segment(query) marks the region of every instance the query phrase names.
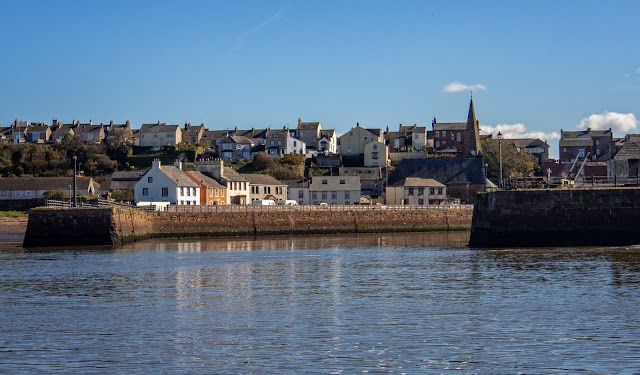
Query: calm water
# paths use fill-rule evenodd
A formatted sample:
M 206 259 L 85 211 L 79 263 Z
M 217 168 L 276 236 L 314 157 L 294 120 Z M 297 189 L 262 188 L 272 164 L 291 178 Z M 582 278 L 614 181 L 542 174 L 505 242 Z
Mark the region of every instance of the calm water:
M 468 233 L 434 233 L 290 238 L 279 237 L 260 240 L 195 240 L 144 242 L 114 250 L 64 250 L 30 253 L 6 244 L 0 252 L 0 373 L 100 373 L 329 374 L 384 373 L 538 374 L 559 373 L 630 374 L 640 372 L 640 248 L 580 248 L 489 250 L 467 250 Z

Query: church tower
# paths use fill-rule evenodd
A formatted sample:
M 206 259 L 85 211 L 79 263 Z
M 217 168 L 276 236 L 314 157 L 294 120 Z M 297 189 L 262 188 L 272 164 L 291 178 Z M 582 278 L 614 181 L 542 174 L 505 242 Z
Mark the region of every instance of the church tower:
M 464 144 L 465 148 L 464 157 L 470 158 L 475 157 L 481 156 L 482 153 L 479 130 L 479 122 L 476 118 L 474 106 L 472 97 L 471 97 L 468 116 L 467 122 L 465 130 L 465 137 Z

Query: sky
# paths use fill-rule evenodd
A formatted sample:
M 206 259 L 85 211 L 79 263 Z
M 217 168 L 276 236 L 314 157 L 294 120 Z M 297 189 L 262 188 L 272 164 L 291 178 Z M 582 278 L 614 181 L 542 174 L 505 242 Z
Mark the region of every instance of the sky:
M 171 124 L 204 123 L 208 129 L 297 126 L 297 119 L 321 122 L 322 128 L 344 133 L 359 122 L 364 127 L 396 130 L 399 124 L 416 124 L 430 128 L 434 116 L 440 122 L 465 122 L 472 90 L 475 108 L 483 133 L 500 131 L 507 137 L 535 136 L 550 142 L 552 156 L 556 154 L 560 129 L 613 128 L 615 138 L 640 131 L 640 33 L 637 28 L 640 1 L 297 1 L 19 1 L 0 0 L 0 17 L 4 29 L 0 34 L 0 125 L 7 126 L 14 120 L 51 123 L 51 119 L 100 123 L 131 121 L 132 127 L 159 121 Z

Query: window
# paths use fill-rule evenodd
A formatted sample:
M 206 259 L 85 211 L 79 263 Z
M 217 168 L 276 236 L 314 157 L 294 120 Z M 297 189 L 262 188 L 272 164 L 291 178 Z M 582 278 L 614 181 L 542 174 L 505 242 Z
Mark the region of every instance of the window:
M 415 140 L 419 140 L 420 136 L 419 138 L 419 134 L 415 134 L 414 137 Z
M 595 141 L 596 146 L 599 146 L 600 145 L 600 141 L 601 140 L 597 139 Z
M 26 195 L 29 196 L 31 196 L 32 191 L 31 193 L 31 191 L 26 191 Z
M 377 152 L 372 152 L 372 159 L 377 160 L 375 159 L 379 159 L 379 153 Z
M 192 195 L 190 194 L 190 190 L 188 187 L 186 190 L 187 196 L 188 196 Z
M 408 191 L 408 195 L 413 195 L 414 193 L 414 188 L 409 188 Z
M 424 191 L 424 188 L 418 188 L 418 195 L 423 195 Z
M 6 196 L 6 191 L 3 191 L 2 194 L 2 196 Z
M 275 141 L 273 140 L 271 140 L 270 143 L 271 146 L 274 146 L 275 145 Z
M 180 196 L 184 196 L 184 189 L 182 186 L 180 189 Z
M 340 184 L 344 184 L 343 185 L 347 182 L 344 180 L 340 180 Z
M 173 134 L 169 134 L 168 133 L 167 138 L 172 138 L 173 136 Z
M 145 138 L 143 133 L 142 135 L 141 133 L 140 138 L 144 139 Z M 61 136 L 61 138 L 62 138 L 62 137 Z
M 148 183 L 153 183 L 153 177 L 148 177 Z
M 191 205 L 191 201 L 187 201 L 187 205 Z
M 328 184 L 327 180 L 322 180 L 322 184 L 326 185 L 327 184 Z
M 373 186 L 375 182 L 373 181 L 369 181 L 369 185 L 372 186 Z
M 280 140 L 277 141 L 279 147 L 280 146 L 282 145 L 282 141 Z
M 437 149 L 438 148 L 440 147 L 440 141 L 436 141 L 435 144 Z
M 350 146 L 348 146 L 347 149 L 348 152 L 351 152 L 352 151 L 352 147 Z
M 196 196 L 197 196 L 197 188 L 193 187 L 195 188 L 191 188 L 193 189 L 193 195 Z
M 299 132 L 299 136 L 302 137 L 303 135 L 303 130 L 300 130 Z
M 352 137 L 353 133 L 351 130 L 349 134 L 350 135 L 351 135 Z
M 297 147 L 297 142 L 295 141 L 293 141 L 293 147 Z
M 457 135 L 457 141 L 460 142 L 461 142 L 461 132 L 458 132 Z
M 215 189 L 215 197 L 219 197 L 219 189 Z
M 429 194 L 433 195 L 434 193 L 435 195 L 435 188 L 429 188 Z
M 372 148 L 374 149 L 372 150 L 377 150 L 377 145 L 374 144 Z
M 350 199 L 350 193 L 349 191 L 345 191 L 345 199 Z
M 322 193 L 322 199 L 327 199 L 327 193 L 328 192 L 324 191 Z
M 424 200 L 422 199 L 418 199 L 418 205 L 424 205 Z
M 443 188 L 438 188 L 438 195 L 442 195 L 443 193 Z
M 438 138 L 440 137 L 440 131 L 436 131 L 435 133 L 435 137 Z
M 180 202 L 180 205 L 184 205 L 184 201 L 182 199 Z
M 451 135 L 451 140 L 455 140 L 455 133 L 452 131 L 450 135 Z
M 334 191 L 332 193 L 332 199 L 337 199 L 337 193 L 338 192 Z
M 158 134 L 156 133 L 154 133 L 154 138 L 157 138 L 158 136 Z
M 304 192 L 303 190 L 299 190 L 298 197 L 300 199 L 304 198 Z
M 377 162 L 372 162 L 372 166 L 376 167 L 379 166 L 379 162 L 375 161 Z
M 599 156 L 601 152 L 601 150 L 600 149 L 596 149 L 596 155 L 598 155 Z
M 317 192 L 312 192 L 312 199 L 317 199 Z
M 446 131 L 442 131 L 442 137 L 445 138 L 446 138 Z
M 21 197 L 21 192 L 20 191 L 16 191 L 15 196 L 17 197 Z
M 148 188 L 143 188 L 142 193 L 143 196 L 147 196 L 148 194 Z
M 94 138 L 94 134 L 92 133 L 88 133 L 87 136 L 88 139 L 92 139 Z
M 168 197 L 168 189 L 167 187 L 163 187 L 162 190 L 162 197 Z

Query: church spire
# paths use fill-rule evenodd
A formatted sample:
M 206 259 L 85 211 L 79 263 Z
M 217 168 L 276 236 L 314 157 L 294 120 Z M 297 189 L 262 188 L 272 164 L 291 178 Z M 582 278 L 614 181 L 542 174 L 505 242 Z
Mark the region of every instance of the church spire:
M 482 151 L 480 142 L 479 127 L 479 122 L 476 117 L 472 95 L 470 101 L 467 123 L 465 130 L 465 157 L 476 157 L 481 155 Z

